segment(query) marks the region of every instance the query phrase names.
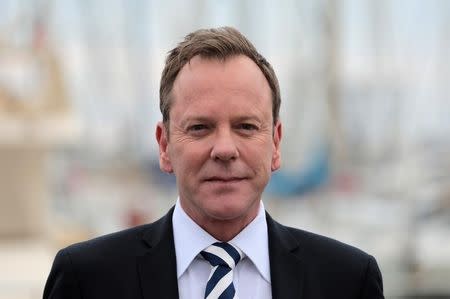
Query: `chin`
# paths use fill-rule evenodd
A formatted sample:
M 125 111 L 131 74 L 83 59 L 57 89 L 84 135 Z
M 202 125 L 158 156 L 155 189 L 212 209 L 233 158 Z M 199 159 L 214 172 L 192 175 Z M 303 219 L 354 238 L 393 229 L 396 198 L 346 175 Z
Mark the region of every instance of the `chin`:
M 241 202 L 227 202 L 223 201 L 217 206 L 211 207 L 207 209 L 209 216 L 216 220 L 227 221 L 244 218 L 254 218 L 257 214 L 258 209 L 253 207 L 253 205 L 245 205 Z

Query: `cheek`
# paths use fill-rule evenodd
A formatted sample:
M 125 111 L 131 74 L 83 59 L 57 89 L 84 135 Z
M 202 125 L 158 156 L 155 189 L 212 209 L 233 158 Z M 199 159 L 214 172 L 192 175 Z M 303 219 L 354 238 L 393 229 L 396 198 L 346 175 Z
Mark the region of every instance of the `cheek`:
M 170 157 L 172 162 L 172 166 L 174 170 L 175 175 L 181 179 L 183 175 L 184 176 L 191 175 L 197 173 L 201 166 L 205 155 L 198 146 L 180 145 L 181 146 L 174 147 L 169 150 Z M 187 177 L 182 179 L 188 179 Z
M 272 149 L 268 147 L 261 147 L 256 150 L 247 151 L 245 156 L 246 156 L 247 165 L 253 169 L 261 178 L 268 176 L 271 172 L 272 164 Z
M 253 147 L 252 153 L 251 153 L 254 160 L 260 163 L 265 165 L 272 160 L 272 158 L 274 151 L 273 144 L 267 141 L 267 142 L 258 146 Z

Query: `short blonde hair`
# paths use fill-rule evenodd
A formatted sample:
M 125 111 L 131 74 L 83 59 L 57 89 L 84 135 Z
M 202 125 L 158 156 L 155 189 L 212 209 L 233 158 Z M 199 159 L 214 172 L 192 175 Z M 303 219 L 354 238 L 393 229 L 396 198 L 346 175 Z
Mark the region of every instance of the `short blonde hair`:
M 189 62 L 193 57 L 199 55 L 205 58 L 224 60 L 231 57 L 239 55 L 245 55 L 255 62 L 262 72 L 267 80 L 272 93 L 272 107 L 273 123 L 275 124 L 279 117 L 279 112 L 281 101 L 279 85 L 275 72 L 269 62 L 260 54 L 249 40 L 237 30 L 231 27 L 219 27 L 221 28 L 201 29 L 193 32 L 187 35 L 175 48 L 168 52 L 160 83 L 160 108 L 166 128 L 168 128 L 169 117 L 172 99 L 171 94 L 172 88 L 178 74 L 185 64 Z

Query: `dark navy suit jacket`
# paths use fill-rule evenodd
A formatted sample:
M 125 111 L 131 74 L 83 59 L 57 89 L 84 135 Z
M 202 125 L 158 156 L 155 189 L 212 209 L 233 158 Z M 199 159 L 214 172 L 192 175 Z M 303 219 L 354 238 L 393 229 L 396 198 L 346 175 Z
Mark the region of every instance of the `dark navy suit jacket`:
M 178 299 L 178 293 L 175 252 L 172 227 L 173 208 L 168 214 L 156 222 L 122 231 L 70 246 L 59 251 L 55 259 L 44 290 L 43 299 L 113 299 L 117 298 L 136 299 Z M 329 299 L 374 299 L 384 298 L 381 274 L 374 258 L 358 249 L 331 239 L 301 230 L 284 226 L 276 222 L 267 214 L 272 291 L 273 299 Z

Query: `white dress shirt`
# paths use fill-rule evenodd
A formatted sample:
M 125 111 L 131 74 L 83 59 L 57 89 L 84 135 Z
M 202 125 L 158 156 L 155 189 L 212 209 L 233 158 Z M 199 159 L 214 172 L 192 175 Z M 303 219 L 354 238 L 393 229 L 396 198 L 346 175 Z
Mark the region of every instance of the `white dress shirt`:
M 182 208 L 178 199 L 173 215 L 173 226 L 177 268 L 179 299 L 203 299 L 207 281 L 211 270 L 210 264 L 200 254 L 201 251 L 213 243 L 218 241 L 193 221 L 185 212 Z M 268 299 L 272 298 L 271 289 L 270 266 L 269 259 L 267 226 L 263 203 L 261 202 L 259 212 L 255 219 L 236 236 L 229 242 L 238 247 L 244 252 L 245 256 L 237 265 L 233 272 L 233 281 L 236 291 L 237 296 L 241 299 Z

